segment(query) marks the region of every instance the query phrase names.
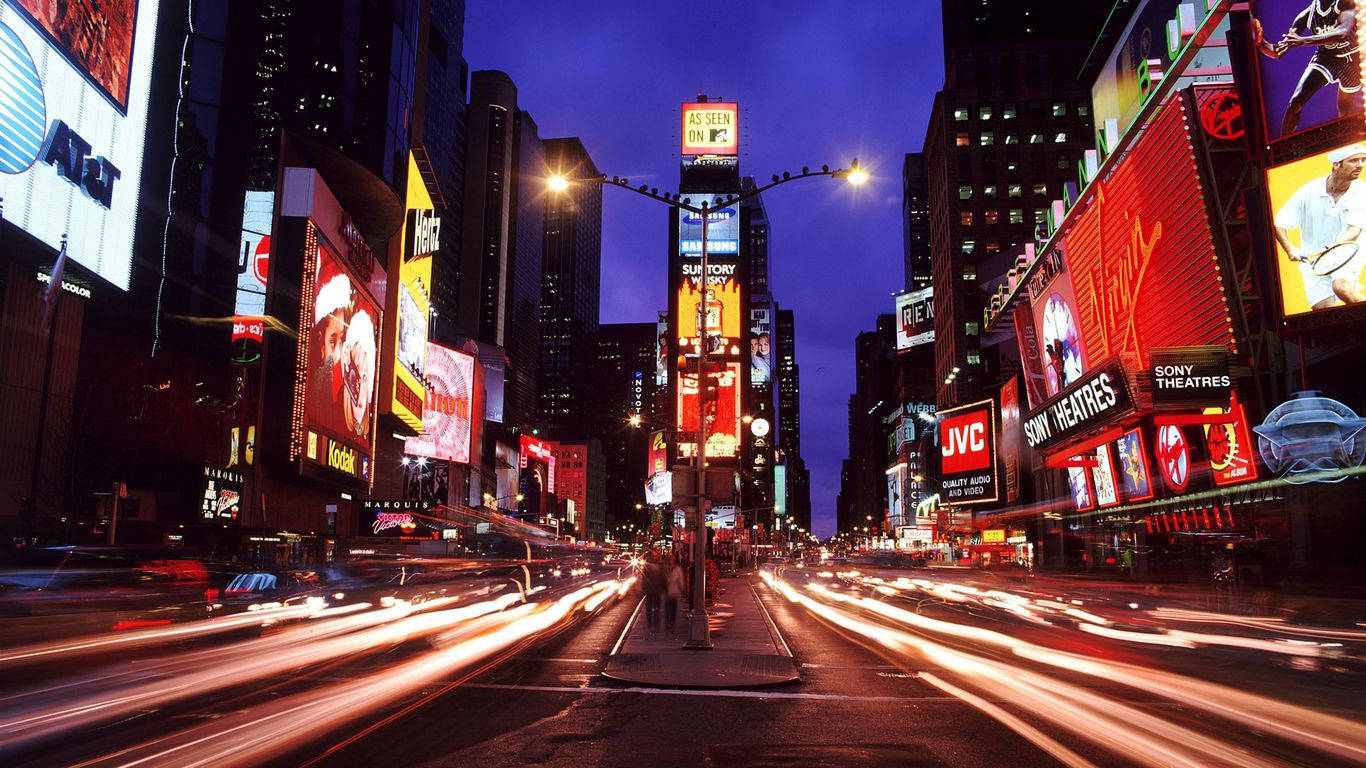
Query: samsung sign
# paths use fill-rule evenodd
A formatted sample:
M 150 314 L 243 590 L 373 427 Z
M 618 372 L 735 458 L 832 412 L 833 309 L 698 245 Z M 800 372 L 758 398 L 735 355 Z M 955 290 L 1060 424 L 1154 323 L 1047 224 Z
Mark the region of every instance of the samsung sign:
M 0 1 L 0 199 L 3 203 L 3 218 L 56 250 L 67 235 L 69 257 L 123 290 L 128 287 L 143 149 L 158 0 L 126 3 L 131 13 L 103 13 L 89 4 L 67 4 L 60 12 L 55 4 L 34 4 L 33 12 Z M 99 30 L 99 41 L 90 40 L 91 30 Z

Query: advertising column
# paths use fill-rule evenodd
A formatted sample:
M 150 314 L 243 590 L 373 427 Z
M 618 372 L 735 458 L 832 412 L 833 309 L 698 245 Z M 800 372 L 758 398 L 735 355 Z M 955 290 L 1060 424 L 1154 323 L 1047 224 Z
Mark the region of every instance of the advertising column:
M 397 242 L 391 242 L 389 250 L 388 273 L 397 278 L 388 280 L 385 306 L 389 317 L 394 319 L 385 335 L 381 371 L 380 413 L 392 416 L 391 426 L 407 434 L 421 433 L 423 422 L 424 386 L 422 382 L 431 309 L 432 258 L 438 249 L 441 220 L 435 214 L 433 202 L 411 151 L 408 161 L 404 223 Z

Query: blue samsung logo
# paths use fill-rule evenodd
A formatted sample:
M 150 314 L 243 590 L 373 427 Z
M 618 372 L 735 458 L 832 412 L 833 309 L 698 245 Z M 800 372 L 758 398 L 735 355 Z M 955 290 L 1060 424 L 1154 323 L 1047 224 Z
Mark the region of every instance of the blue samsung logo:
M 114 184 L 122 173 L 106 157 L 91 155 L 91 145 L 60 119 L 55 119 L 47 126 L 45 98 L 41 79 L 32 56 L 17 34 L 7 25 L 0 23 L 0 173 L 17 174 L 28 171 L 38 159 L 55 167 L 58 173 L 105 209 L 111 207 Z
M 45 101 L 41 82 L 32 56 L 14 31 L 0 22 L 0 173 L 15 174 L 25 171 L 37 160 L 44 140 L 46 120 Z

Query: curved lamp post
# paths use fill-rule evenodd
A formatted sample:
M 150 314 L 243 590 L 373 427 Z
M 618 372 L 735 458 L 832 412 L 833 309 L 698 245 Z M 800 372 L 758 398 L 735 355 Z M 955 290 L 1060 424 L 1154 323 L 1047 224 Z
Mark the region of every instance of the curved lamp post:
M 704 394 L 707 366 L 705 300 L 699 300 L 697 326 L 699 332 L 697 378 L 698 397 L 697 432 L 695 436 L 694 467 L 696 474 L 696 511 L 693 528 L 693 574 L 689 616 L 689 638 L 684 647 L 690 649 L 710 649 L 712 645 L 705 608 L 706 540 L 705 516 L 703 512 L 705 495 L 705 449 L 707 438 Z M 575 179 L 576 183 L 593 182 L 622 188 L 677 209 L 700 215 L 701 222 L 700 273 L 702 296 L 706 293 L 708 258 L 707 247 L 709 212 L 743 202 L 779 185 L 800 179 L 824 176 L 844 180 L 857 187 L 869 180 L 869 175 L 854 158 L 848 169 L 832 169 L 824 165 L 817 171 L 804 166 L 799 174 L 773 175 L 770 183 L 741 194 L 717 193 L 693 193 L 702 200 L 695 206 L 690 196 L 660 191 L 645 184 L 632 188 L 627 178 L 602 175 L 595 178 Z M 570 187 L 571 179 L 557 174 L 547 178 L 547 188 L 553 193 L 563 193 Z

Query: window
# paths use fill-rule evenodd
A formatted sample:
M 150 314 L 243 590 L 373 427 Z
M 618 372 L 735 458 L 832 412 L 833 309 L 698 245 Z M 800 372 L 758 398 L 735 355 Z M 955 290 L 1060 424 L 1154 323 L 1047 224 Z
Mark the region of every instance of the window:
M 1054 102 L 1051 106 L 1051 112 L 1053 117 L 1061 117 L 1067 115 L 1067 106 L 1065 102 Z
M 989 132 L 982 132 L 979 137 L 979 142 L 980 146 L 990 146 L 994 145 L 994 133 L 987 131 Z
M 1089 108 L 1087 104 L 1083 103 L 1079 103 L 1077 106 L 1077 114 L 1082 117 L 1089 115 Z
M 1034 220 L 1035 224 L 1043 224 L 1047 223 L 1048 215 L 1048 210 L 1045 208 L 1039 208 L 1035 210 Z
M 990 225 L 994 225 L 998 224 L 999 217 L 999 213 L 996 209 L 985 210 L 983 216 L 985 224 Z
M 971 350 L 967 352 L 966 358 L 966 362 L 971 365 L 976 365 L 981 363 L 980 354 L 977 350 Z
M 997 187 L 994 185 L 986 185 L 983 189 L 983 196 L 989 198 L 995 198 L 997 194 Z
M 965 227 L 972 226 L 973 222 L 973 212 L 965 210 L 960 212 L 960 224 Z
M 1043 138 L 1042 134 L 1038 133 L 1031 133 L 1029 137 L 1029 144 L 1039 144 L 1043 143 Z
M 958 195 L 960 200 L 964 200 L 971 199 L 972 195 L 972 187 L 969 185 L 960 185 L 958 188 Z
M 956 146 L 961 147 L 968 147 L 971 145 L 969 132 L 958 132 L 956 135 Z
M 967 322 L 965 325 L 965 334 L 971 336 L 979 335 L 980 330 L 980 326 L 978 322 Z
M 1015 198 L 1021 197 L 1022 191 L 1022 185 L 1018 183 L 1012 183 L 1008 185 L 1008 197 Z
M 971 238 L 967 238 L 962 241 L 962 252 L 965 254 L 972 254 L 975 249 L 975 240 Z
M 1016 208 L 1009 209 L 1008 220 L 1009 224 L 1023 224 L 1023 213 L 1022 209 Z
M 1034 195 L 1047 195 L 1047 184 L 1043 182 L 1035 182 L 1032 191 Z
M 1002 247 L 998 239 L 989 239 L 985 245 L 985 253 L 989 255 L 998 253 Z
M 1003 105 L 1002 116 L 1003 119 L 1015 119 L 1017 116 L 1017 109 L 1015 103 L 1007 103 Z
M 1008 160 L 1007 165 L 1007 171 L 1011 173 L 1019 172 L 1020 166 L 1018 158 L 1012 160 Z
M 1067 135 L 1065 131 L 1060 131 L 1055 135 L 1054 142 L 1057 143 L 1065 143 L 1067 140 Z
M 962 277 L 964 281 L 976 281 L 977 277 L 976 270 L 976 265 L 969 264 L 965 265 Z
M 963 177 L 967 177 L 972 175 L 972 158 L 966 154 L 961 154 L 956 158 L 958 176 Z
M 981 106 L 978 110 L 978 116 L 980 120 L 989 120 L 992 116 L 992 108 L 989 106 Z
M 1004 143 L 1008 145 L 1015 145 L 1019 144 L 1019 139 L 1018 135 L 1014 134 L 1007 134 L 1004 139 Z
M 965 107 L 958 107 L 954 109 L 954 121 L 965 121 L 969 119 L 969 110 Z
M 1032 153 L 1031 158 L 1032 168 L 1037 171 L 1041 171 L 1045 169 L 1046 165 L 1046 159 L 1043 152 L 1037 151 Z
M 1057 163 L 1057 168 L 1066 170 L 1070 165 L 1068 158 L 1064 156 L 1059 156 Z

